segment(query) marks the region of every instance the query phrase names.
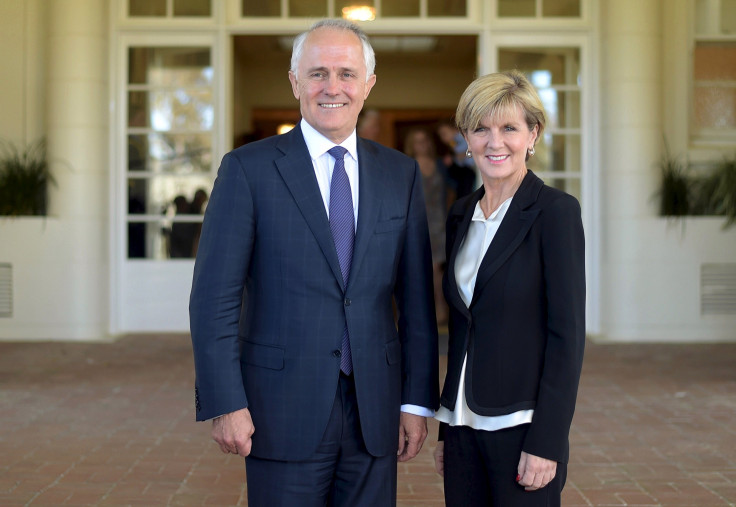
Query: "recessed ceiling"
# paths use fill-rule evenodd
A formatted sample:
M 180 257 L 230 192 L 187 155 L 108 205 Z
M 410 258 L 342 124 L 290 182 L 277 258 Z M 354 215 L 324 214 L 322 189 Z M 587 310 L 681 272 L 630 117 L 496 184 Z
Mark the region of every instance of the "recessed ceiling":
M 419 65 L 474 66 L 476 61 L 476 51 L 477 37 L 461 35 L 456 36 L 414 35 L 410 36 L 390 35 L 377 35 L 370 38 L 376 52 L 377 66 L 384 64 L 415 66 Z M 283 62 L 285 66 L 289 65 L 292 37 L 276 36 L 234 36 L 234 49 L 237 60 L 248 63 Z

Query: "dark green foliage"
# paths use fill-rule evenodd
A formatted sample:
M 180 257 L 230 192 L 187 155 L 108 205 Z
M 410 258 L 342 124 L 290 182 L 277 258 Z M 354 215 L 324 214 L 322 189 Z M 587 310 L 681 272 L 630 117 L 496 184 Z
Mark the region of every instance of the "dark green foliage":
M 719 215 L 725 215 L 727 219 L 724 228 L 731 227 L 736 221 L 736 158 L 725 159 L 717 165 L 711 177 L 712 182 L 709 189 L 710 195 L 710 202 L 712 203 L 714 214 Z
M 40 140 L 27 146 L 22 151 L 10 143 L 0 143 L 0 215 L 11 216 L 34 215 L 45 215 L 47 210 L 47 185 L 56 183 L 49 171 L 46 155 L 46 146 L 44 141 Z
M 662 180 L 662 186 L 660 192 L 660 214 L 663 216 L 679 216 L 688 215 L 690 211 L 690 203 L 687 172 L 687 165 L 677 159 L 670 156 L 668 148 L 665 145 L 665 153 L 660 161 L 660 165 Z
M 724 229 L 736 224 L 736 156 L 724 158 L 721 162 L 706 164 L 704 168 L 696 171 L 688 164 L 671 156 L 665 143 L 665 152 L 659 164 L 662 180 L 661 188 L 658 193 L 660 200 L 660 215 L 665 216 L 725 216 Z

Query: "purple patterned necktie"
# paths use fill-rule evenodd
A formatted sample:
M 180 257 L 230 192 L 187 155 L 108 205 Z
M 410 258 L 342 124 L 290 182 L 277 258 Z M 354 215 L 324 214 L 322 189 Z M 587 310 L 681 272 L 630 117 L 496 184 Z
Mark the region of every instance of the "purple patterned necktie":
M 330 189 L 329 216 L 330 226 L 341 270 L 345 290 L 346 290 L 351 267 L 354 243 L 354 213 L 351 188 L 344 164 L 344 156 L 348 151 L 340 146 L 336 146 L 327 151 L 335 160 Z M 347 323 L 342 336 L 340 369 L 348 376 L 352 371 L 352 361 Z

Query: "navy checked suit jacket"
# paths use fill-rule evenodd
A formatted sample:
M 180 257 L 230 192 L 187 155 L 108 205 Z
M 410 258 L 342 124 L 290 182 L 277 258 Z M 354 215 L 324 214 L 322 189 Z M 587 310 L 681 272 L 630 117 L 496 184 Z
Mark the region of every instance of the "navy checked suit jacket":
M 299 460 L 313 455 L 325 430 L 336 393 L 339 371 L 341 338 L 346 320 L 350 336 L 357 399 L 366 450 L 377 457 L 397 452 L 400 404 L 413 404 L 430 408 L 438 407 L 438 354 L 431 271 L 431 256 L 420 174 L 415 161 L 398 152 L 358 138 L 359 176 L 359 208 L 352 269 L 346 287 L 343 281 L 323 201 L 300 127 L 288 133 L 243 146 L 224 156 L 205 215 L 195 266 L 190 303 L 190 321 L 196 373 L 195 389 L 197 420 L 205 420 L 248 406 L 254 423 L 252 455 L 268 459 Z M 397 326 L 392 306 L 394 296 L 399 317 Z

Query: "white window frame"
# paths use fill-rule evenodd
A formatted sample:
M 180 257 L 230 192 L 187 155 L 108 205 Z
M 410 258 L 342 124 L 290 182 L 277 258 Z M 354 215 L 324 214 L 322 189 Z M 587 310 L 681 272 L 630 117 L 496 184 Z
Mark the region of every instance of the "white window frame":
M 110 247 L 111 253 L 110 286 L 111 304 L 110 327 L 113 334 L 142 331 L 179 332 L 187 330 L 181 322 L 188 322 L 188 316 L 182 313 L 188 306 L 181 299 L 189 296 L 193 259 L 129 259 L 127 255 L 128 214 L 127 209 L 127 151 L 128 51 L 130 47 L 209 47 L 211 52 L 211 63 L 214 69 L 227 69 L 220 48 L 227 47 L 220 42 L 218 33 L 192 33 L 188 31 L 172 31 L 155 33 L 135 31 L 114 36 L 114 46 L 111 50 L 111 111 L 110 162 L 113 169 L 110 180 Z M 221 158 L 225 151 L 223 144 L 224 120 L 224 81 L 228 79 L 228 72 L 215 72 L 213 78 L 213 100 L 215 112 L 212 133 L 212 163 L 209 172 L 213 180 Z M 163 299 L 172 301 L 170 307 L 155 309 L 146 303 L 146 298 L 140 296 L 150 290 L 149 285 L 158 287 L 165 292 Z M 136 323 L 136 313 L 146 316 L 146 312 L 170 313 L 158 326 L 139 328 Z M 142 220 L 149 215 L 141 215 Z M 172 324 L 167 326 L 166 320 Z
M 128 7 L 129 5 L 129 0 L 115 0 L 116 4 L 116 24 L 120 26 L 135 27 L 148 27 L 149 29 L 154 26 L 159 27 L 181 27 L 186 26 L 194 29 L 199 28 L 212 27 L 221 21 L 223 10 L 222 0 L 211 0 L 212 11 L 210 16 L 173 16 L 173 6 L 174 0 L 166 0 L 167 8 L 167 14 L 164 16 L 130 16 Z

